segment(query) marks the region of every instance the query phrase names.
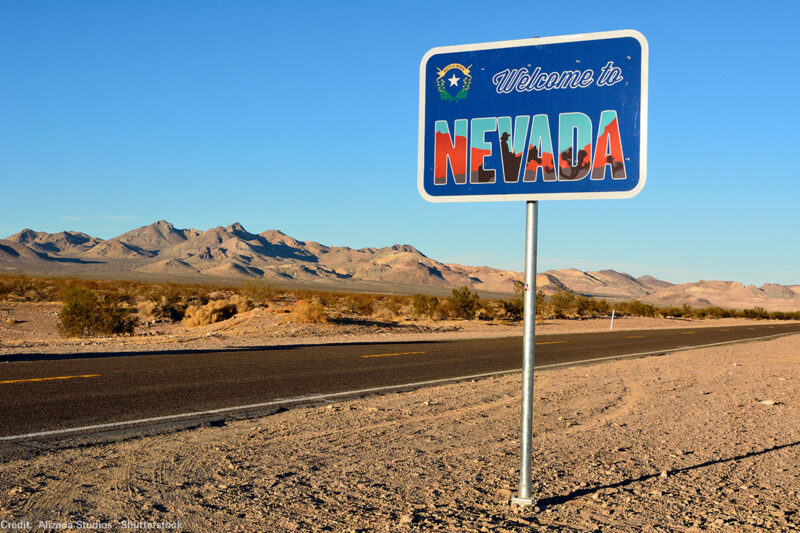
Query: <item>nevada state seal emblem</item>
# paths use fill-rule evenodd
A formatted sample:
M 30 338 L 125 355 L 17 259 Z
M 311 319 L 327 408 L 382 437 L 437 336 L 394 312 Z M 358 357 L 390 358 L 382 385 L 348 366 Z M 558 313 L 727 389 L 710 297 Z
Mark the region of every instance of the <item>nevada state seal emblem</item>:
M 438 91 L 443 101 L 462 101 L 466 99 L 471 84 L 472 78 L 470 72 L 471 64 L 467 67 L 457 63 L 452 63 L 441 69 L 437 69 L 437 75 L 436 82 Z

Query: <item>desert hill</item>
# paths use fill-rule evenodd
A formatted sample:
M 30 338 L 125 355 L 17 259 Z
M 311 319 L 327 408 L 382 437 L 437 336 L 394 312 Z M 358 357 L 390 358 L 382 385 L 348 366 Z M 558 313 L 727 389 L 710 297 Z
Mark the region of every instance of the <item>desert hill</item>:
M 395 292 L 427 292 L 445 294 L 452 288 L 466 285 L 484 295 L 493 296 L 513 293 L 515 282 L 522 280 L 522 273 L 487 267 L 443 263 L 427 256 L 408 243 L 382 247 L 353 248 L 301 241 L 275 229 L 256 234 L 249 232 L 239 223 L 204 230 L 175 228 L 171 223 L 161 220 L 106 240 L 73 231 L 49 233 L 25 229 L 0 241 L 0 272 L 66 276 L 92 276 L 154 280 L 241 282 L 255 280 L 281 285 L 301 285 L 332 289 Z M 537 275 L 537 289 L 549 294 L 559 290 L 568 290 L 582 295 L 615 299 L 637 299 L 661 305 L 679 305 L 685 303 L 695 306 L 715 305 L 738 308 L 764 307 L 771 310 L 800 310 L 800 285 L 787 286 L 768 284 L 758 287 L 727 281 L 704 281 L 677 285 L 649 276 L 636 277 L 612 270 L 583 271 L 572 268 L 544 272 Z

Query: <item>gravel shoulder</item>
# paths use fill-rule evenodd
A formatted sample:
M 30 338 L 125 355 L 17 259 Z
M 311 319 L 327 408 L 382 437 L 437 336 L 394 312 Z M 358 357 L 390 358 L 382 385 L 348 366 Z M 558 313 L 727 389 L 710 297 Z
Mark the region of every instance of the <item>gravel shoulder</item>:
M 184 531 L 592 531 L 787 531 L 800 529 L 800 334 L 781 338 L 674 353 L 670 355 L 540 371 L 536 374 L 533 458 L 534 492 L 541 506 L 527 510 L 508 504 L 518 479 L 519 374 L 351 400 L 324 406 L 294 409 L 262 418 L 112 443 L 49 451 L 0 464 L 0 520 L 119 520 L 180 521 Z

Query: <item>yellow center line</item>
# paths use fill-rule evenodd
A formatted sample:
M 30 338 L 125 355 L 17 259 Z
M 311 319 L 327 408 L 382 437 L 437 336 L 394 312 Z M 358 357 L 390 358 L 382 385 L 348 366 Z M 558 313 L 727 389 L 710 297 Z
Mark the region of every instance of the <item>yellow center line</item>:
M 565 343 L 568 341 L 563 340 L 561 341 L 556 341 L 538 342 L 534 344 L 538 346 L 541 345 L 556 344 Z
M 420 354 L 427 353 L 423 351 L 416 351 L 414 352 L 405 352 L 385 354 L 363 355 L 360 357 L 365 358 L 384 357 L 391 356 L 396 356 L 405 355 Z
M 751 328 L 746 328 L 749 330 L 753 330 L 756 328 L 749 327 Z
M 646 336 L 640 335 L 636 336 L 627 336 L 624 338 L 631 339 L 639 338 L 643 338 Z
M 685 335 L 694 334 L 697 332 L 683 332 L 680 334 Z
M 36 378 L 26 379 L 10 380 L 0 381 L 0 384 L 6 384 L 28 382 L 36 382 L 54 380 L 63 380 L 77 378 L 89 378 L 101 376 L 98 374 L 90 374 L 88 375 L 60 376 L 56 377 Z
M 727 332 L 731 330 L 727 329 L 722 329 L 719 331 L 722 331 Z

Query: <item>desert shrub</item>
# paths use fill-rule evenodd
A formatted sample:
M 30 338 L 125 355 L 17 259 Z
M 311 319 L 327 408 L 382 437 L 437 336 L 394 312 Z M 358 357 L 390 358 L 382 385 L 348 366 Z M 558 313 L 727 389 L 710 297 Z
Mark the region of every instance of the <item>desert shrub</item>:
M 289 316 L 291 321 L 302 323 L 327 323 L 329 318 L 324 307 L 320 301 L 315 300 L 299 300 L 294 306 Z
M 756 307 L 751 309 L 746 309 L 742 312 L 745 318 L 754 319 L 769 319 L 769 312 L 762 307 Z
M 500 301 L 504 318 L 511 320 L 519 320 L 523 318 L 524 310 L 524 283 L 516 281 L 514 283 L 514 295 L 510 300 Z
M 447 300 L 448 305 L 453 317 L 459 318 L 470 319 L 474 318 L 479 305 L 479 298 L 477 293 L 472 293 L 466 285 L 462 287 L 452 289 L 451 295 Z
M 480 298 L 478 302 L 478 308 L 475 317 L 479 320 L 494 320 L 504 315 L 504 310 L 502 303 Z
M 137 304 L 137 313 L 140 320 L 152 320 L 160 317 L 158 315 L 159 307 L 158 303 L 151 300 L 145 300 L 147 301 L 142 301 Z
M 132 316 L 130 310 L 120 307 L 118 303 L 109 298 L 102 297 L 92 290 L 84 287 L 76 287 L 63 292 L 63 306 L 59 316 L 58 330 L 64 335 L 69 337 L 90 336 L 101 334 L 132 334 L 137 322 L 136 318 Z
M 389 307 L 381 306 L 375 310 L 371 316 L 374 320 L 381 322 L 389 322 L 395 319 L 397 315 Z
M 190 305 L 186 308 L 185 315 L 181 323 L 188 327 L 194 327 L 216 323 L 231 318 L 238 312 L 235 304 L 228 300 L 216 300 L 203 305 Z
M 205 300 L 196 299 L 187 301 L 178 293 L 163 294 L 156 300 L 144 300 L 137 303 L 137 309 L 140 318 L 146 320 L 161 319 L 165 319 L 173 321 L 178 321 L 183 319 L 189 306 L 200 307 L 205 304 Z
M 578 316 L 593 316 L 594 312 L 593 308 L 592 299 L 582 295 L 577 295 L 574 301 L 574 305 L 575 311 Z
M 658 311 L 659 315 L 663 310 L 657 310 L 655 306 L 636 300 L 629 300 L 631 301 L 619 302 L 614 305 L 614 311 L 617 316 L 630 316 L 655 317 Z
M 769 313 L 769 318 L 776 320 L 796 320 L 800 319 L 800 311 L 790 312 L 785 312 L 778 311 Z
M 407 297 L 400 296 L 394 295 L 387 295 L 380 298 L 379 302 L 384 308 L 388 310 L 395 316 L 401 315 L 402 311 L 403 303 L 407 301 Z
M 369 316 L 373 314 L 375 310 L 375 296 L 364 294 L 353 294 L 345 297 L 344 302 L 346 310 L 354 314 L 364 316 Z
M 239 294 L 235 294 L 229 298 L 230 303 L 234 305 L 236 309 L 236 313 L 243 313 L 251 310 L 255 308 L 254 302 L 249 297 Z
M 439 304 L 439 299 L 435 296 L 418 293 L 413 296 L 412 305 L 412 310 L 415 315 L 419 317 L 427 316 L 428 317 L 433 318 Z
M 659 308 L 658 311 L 659 315 L 665 318 L 679 318 L 684 315 L 684 311 L 682 308 L 674 306 L 668 306 L 670 307 Z
M 593 316 L 608 316 L 611 312 L 611 306 L 607 300 L 603 299 L 591 299 Z
M 575 311 L 575 307 L 577 296 L 573 293 L 564 289 L 560 288 L 550 297 L 550 304 L 553 315 L 557 318 L 563 318 Z

